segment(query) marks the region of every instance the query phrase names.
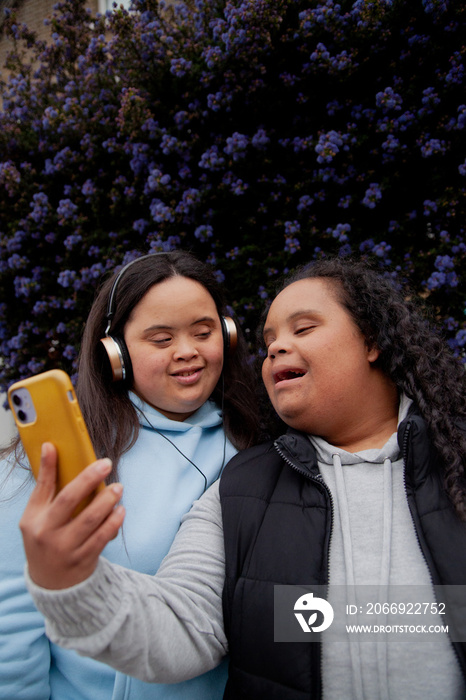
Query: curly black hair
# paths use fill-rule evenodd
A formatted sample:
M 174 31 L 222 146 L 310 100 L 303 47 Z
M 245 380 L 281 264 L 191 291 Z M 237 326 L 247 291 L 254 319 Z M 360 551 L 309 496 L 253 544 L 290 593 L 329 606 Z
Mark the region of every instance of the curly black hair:
M 365 261 L 346 258 L 328 258 L 303 266 L 286 278 L 281 290 L 300 279 L 325 278 L 334 283 L 339 300 L 349 313 L 365 338 L 369 347 L 376 345 L 380 351 L 378 365 L 398 388 L 399 393 L 403 392 L 416 403 L 427 425 L 430 437 L 443 465 L 445 489 L 461 519 L 466 521 L 466 438 L 464 428 L 460 424 L 466 417 L 466 376 L 465 367 L 458 358 L 454 357 L 445 341 L 417 305 L 407 290 L 397 289 L 390 276 L 384 276 Z

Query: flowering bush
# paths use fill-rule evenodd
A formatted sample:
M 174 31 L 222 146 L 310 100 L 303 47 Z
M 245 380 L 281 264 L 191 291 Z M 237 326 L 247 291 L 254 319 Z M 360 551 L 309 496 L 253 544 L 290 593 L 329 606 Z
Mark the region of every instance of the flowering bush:
M 104 16 L 91 17 L 82 0 L 67 0 L 57 5 L 51 22 L 52 42 L 45 46 L 9 12 L 3 24 L 12 46 L 1 88 L 3 105 L 0 115 L 0 357 L 0 388 L 23 376 L 55 366 L 74 372 L 81 331 L 97 285 L 104 274 L 142 252 L 186 248 L 209 262 L 229 289 L 233 306 L 246 330 L 253 329 L 279 275 L 298 264 L 327 254 L 358 254 L 373 259 L 381 271 L 403 285 L 407 280 L 441 325 L 455 353 L 464 355 L 466 339 L 465 226 L 466 157 L 465 36 L 466 8 L 456 0 L 305 0 L 188 0 L 168 6 L 156 0 L 134 0 L 131 12 L 118 7 Z

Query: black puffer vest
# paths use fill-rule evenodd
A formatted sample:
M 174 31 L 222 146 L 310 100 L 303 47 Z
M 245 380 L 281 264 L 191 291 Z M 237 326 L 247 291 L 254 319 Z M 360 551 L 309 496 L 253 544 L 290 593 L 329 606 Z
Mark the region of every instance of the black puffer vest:
M 225 624 L 230 650 L 230 671 L 225 696 L 225 700 L 315 700 L 321 697 L 320 645 L 315 643 L 274 643 L 274 585 L 328 584 L 329 543 L 332 524 L 331 498 L 318 470 L 315 452 L 309 440 L 302 434 L 291 430 L 274 443 L 267 443 L 238 454 L 228 465 L 219 484 L 224 526 L 226 565 L 226 579 L 223 598 Z M 407 496 L 421 548 L 435 584 L 466 584 L 466 526 L 455 514 L 441 486 L 441 479 L 422 418 L 414 412 L 399 426 L 398 437 L 405 459 Z M 466 644 L 455 643 L 459 660 L 466 676 Z M 466 619 L 466 610 L 457 609 L 458 618 Z

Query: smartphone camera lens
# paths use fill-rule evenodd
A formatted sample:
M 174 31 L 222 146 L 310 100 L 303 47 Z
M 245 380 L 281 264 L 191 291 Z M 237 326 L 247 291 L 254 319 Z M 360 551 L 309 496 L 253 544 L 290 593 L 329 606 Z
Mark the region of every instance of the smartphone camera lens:
M 16 394 L 14 394 L 13 397 L 13 401 L 16 406 L 21 406 L 22 402 L 22 400 L 20 396 Z
M 19 410 L 17 413 L 19 419 L 23 422 L 25 422 L 27 418 L 27 414 L 22 410 Z

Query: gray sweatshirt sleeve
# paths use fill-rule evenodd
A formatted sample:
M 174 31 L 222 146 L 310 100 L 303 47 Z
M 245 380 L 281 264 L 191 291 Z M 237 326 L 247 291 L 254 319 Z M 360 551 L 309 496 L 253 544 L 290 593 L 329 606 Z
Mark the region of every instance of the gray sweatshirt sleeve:
M 47 590 L 36 586 L 26 572 L 27 586 L 37 606 L 46 618 L 46 632 L 53 642 L 103 662 L 122 672 L 148 682 L 175 683 L 197 676 L 215 667 L 227 653 L 227 642 L 223 628 L 222 595 L 225 571 L 222 523 L 218 486 L 216 481 L 184 518 L 173 544 L 155 576 L 142 574 L 111 563 L 101 557 L 97 569 L 86 581 L 65 590 Z

